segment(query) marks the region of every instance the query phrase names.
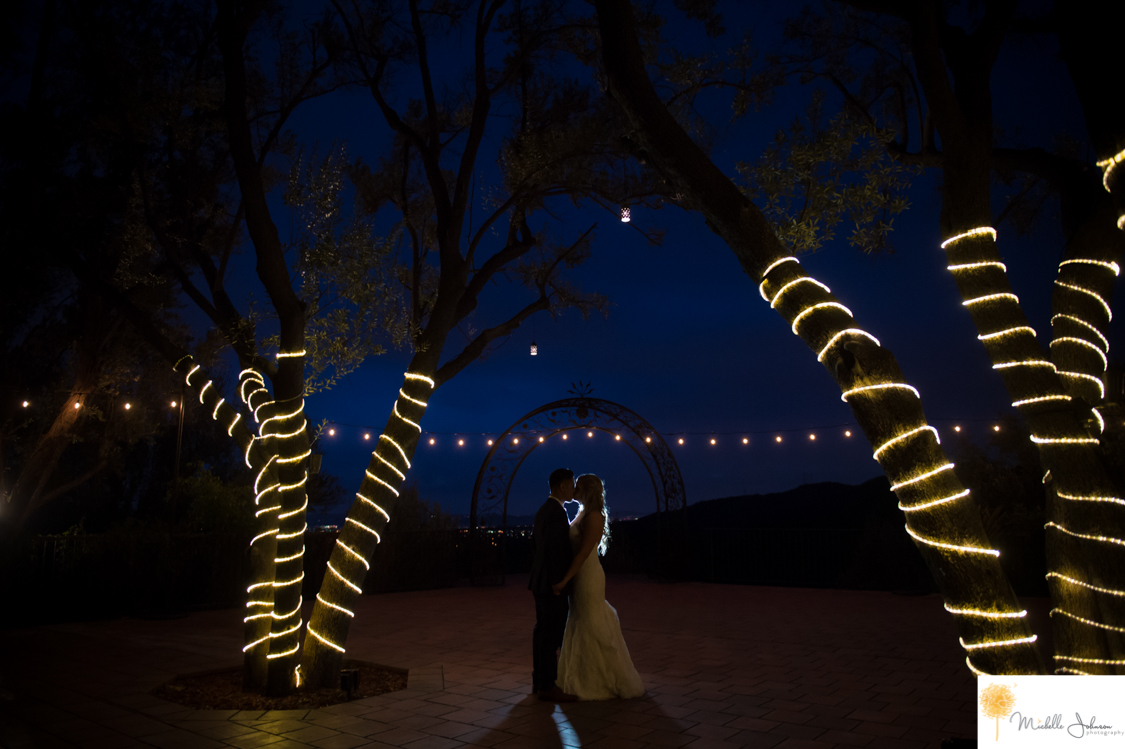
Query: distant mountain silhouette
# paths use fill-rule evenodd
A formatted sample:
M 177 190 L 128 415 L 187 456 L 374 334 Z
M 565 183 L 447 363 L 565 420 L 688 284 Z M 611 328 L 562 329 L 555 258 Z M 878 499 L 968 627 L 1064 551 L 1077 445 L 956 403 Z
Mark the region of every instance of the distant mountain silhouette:
M 850 485 L 834 482 L 806 484 L 784 492 L 735 496 L 702 501 L 688 505 L 686 521 L 689 528 L 859 528 L 884 520 L 896 520 L 901 516 L 895 496 L 889 491 L 889 483 L 885 476 L 879 476 L 857 485 Z M 508 515 L 508 527 L 531 526 L 535 522 L 533 515 Z M 481 517 L 481 526 L 499 527 L 501 516 L 486 515 Z M 656 521 L 658 516 L 654 513 L 625 523 L 636 523 L 639 528 Z M 459 527 L 468 527 L 468 516 L 458 516 Z
M 860 528 L 872 522 L 895 519 L 900 513 L 895 496 L 889 490 L 889 483 L 884 475 L 857 485 L 848 485 L 835 482 L 807 484 L 781 493 L 744 495 L 702 501 L 689 505 L 686 511 L 686 525 L 692 528 Z M 654 513 L 630 522 L 642 525 L 655 522 L 658 516 Z

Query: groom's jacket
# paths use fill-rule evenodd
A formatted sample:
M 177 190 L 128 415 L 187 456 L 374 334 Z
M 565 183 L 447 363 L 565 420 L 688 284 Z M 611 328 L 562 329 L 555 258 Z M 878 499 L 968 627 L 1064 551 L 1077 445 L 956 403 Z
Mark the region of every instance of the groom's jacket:
M 549 497 L 536 514 L 531 542 L 533 559 L 529 584 L 529 589 L 537 595 L 551 595 L 553 585 L 564 577 L 573 559 L 573 552 L 570 546 L 568 517 L 560 502 Z

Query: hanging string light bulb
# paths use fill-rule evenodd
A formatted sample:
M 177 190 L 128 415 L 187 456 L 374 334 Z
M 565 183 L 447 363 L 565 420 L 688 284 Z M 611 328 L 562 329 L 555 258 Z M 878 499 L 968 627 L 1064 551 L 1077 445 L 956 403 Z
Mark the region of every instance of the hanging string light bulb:
M 537 356 L 538 352 L 538 348 L 536 342 L 533 340 L 530 345 L 530 356 Z
M 629 223 L 631 220 L 631 208 L 627 205 L 622 205 L 620 212 L 620 219 L 622 223 Z

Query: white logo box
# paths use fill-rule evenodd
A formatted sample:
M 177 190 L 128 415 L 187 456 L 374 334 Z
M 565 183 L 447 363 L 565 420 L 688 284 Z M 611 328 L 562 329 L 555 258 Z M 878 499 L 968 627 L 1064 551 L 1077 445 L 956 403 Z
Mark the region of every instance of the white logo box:
M 1031 675 L 1027 676 L 978 676 L 976 705 L 979 745 L 1001 747 L 1059 747 L 1068 746 L 1125 747 L 1125 676 L 1100 676 Z

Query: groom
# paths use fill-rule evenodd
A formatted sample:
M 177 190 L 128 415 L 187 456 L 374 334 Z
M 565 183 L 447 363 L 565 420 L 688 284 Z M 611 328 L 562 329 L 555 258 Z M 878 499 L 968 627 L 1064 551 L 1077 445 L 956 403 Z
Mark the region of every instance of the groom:
M 566 588 L 561 596 L 552 590 L 552 586 L 564 578 L 573 559 L 569 536 L 569 520 L 563 504 L 573 499 L 575 488 L 574 474 L 570 469 L 560 468 L 551 473 L 549 479 L 551 494 L 536 514 L 531 544 L 533 558 L 529 586 L 534 595 L 536 608 L 536 622 L 533 634 L 533 690 L 541 700 L 555 702 L 572 702 L 578 700 L 576 696 L 563 692 L 555 683 L 557 676 L 557 652 L 562 644 L 569 611 Z

